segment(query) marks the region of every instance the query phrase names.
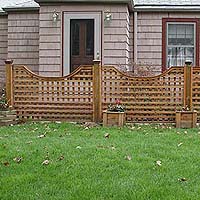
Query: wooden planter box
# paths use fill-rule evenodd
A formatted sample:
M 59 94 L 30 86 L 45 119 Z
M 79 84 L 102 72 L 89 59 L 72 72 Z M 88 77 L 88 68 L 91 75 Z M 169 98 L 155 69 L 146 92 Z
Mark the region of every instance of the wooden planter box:
M 12 124 L 16 124 L 17 122 L 17 118 L 16 111 L 14 110 L 8 110 L 4 111 L 0 111 L 0 126 L 4 126 Z
M 125 123 L 125 113 L 123 112 L 116 112 L 108 111 L 104 111 L 103 114 L 103 126 L 118 126 L 120 127 L 124 125 Z
M 197 111 L 177 111 L 176 114 L 176 128 L 195 128 L 197 123 Z

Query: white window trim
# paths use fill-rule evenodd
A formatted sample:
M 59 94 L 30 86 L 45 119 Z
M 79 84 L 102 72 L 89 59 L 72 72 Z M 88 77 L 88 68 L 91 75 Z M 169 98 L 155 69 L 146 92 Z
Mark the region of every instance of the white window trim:
M 183 24 L 190 24 L 194 25 L 194 46 L 190 46 L 193 47 L 194 47 L 194 61 L 193 66 L 197 65 L 196 64 L 196 23 L 194 22 L 167 22 L 166 38 L 166 66 L 168 69 L 168 25 L 171 24 L 178 24 L 176 25 Z M 182 46 L 185 47 L 187 46 Z M 170 46 L 172 46 L 171 44 Z M 187 47 L 189 47 L 188 45 Z
M 70 20 L 73 19 L 94 19 L 94 58 L 96 59 L 99 54 L 100 59 L 101 57 L 101 12 L 64 12 L 64 28 L 63 55 L 63 75 L 66 75 L 70 73 Z

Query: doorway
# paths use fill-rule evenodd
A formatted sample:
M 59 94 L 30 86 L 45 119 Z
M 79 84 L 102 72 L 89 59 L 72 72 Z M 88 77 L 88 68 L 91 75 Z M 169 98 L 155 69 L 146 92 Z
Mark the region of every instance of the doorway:
M 81 65 L 91 65 L 93 64 L 94 56 L 94 19 L 71 19 L 70 22 L 70 72 L 72 72 Z

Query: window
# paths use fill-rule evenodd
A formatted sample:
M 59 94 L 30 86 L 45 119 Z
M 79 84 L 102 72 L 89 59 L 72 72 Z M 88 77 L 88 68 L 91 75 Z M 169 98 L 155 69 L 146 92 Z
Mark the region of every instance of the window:
M 193 64 L 194 65 L 198 65 L 199 61 L 198 50 L 198 44 L 197 39 L 198 41 L 197 21 L 196 20 L 188 19 L 172 19 L 168 18 L 170 19 L 164 19 L 163 28 L 163 67 L 164 71 L 167 68 L 174 66 L 184 66 L 186 60 L 191 60 Z
M 80 29 L 80 24 L 75 20 L 71 20 L 71 37 L 72 43 L 71 41 L 72 48 L 71 46 L 72 50 L 72 55 L 79 55 L 80 51 L 79 53 L 80 45 L 79 47 L 80 39 L 79 31 Z

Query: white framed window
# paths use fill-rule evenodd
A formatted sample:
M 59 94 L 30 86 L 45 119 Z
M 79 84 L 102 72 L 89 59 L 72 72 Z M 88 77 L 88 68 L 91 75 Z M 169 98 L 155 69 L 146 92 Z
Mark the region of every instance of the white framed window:
M 196 23 L 188 22 L 167 22 L 167 32 L 166 37 L 167 35 L 166 42 L 166 59 L 167 63 L 166 64 L 167 68 L 168 68 L 172 66 L 184 66 L 186 60 L 191 60 L 194 66 L 196 63 L 195 64 L 196 56 Z

